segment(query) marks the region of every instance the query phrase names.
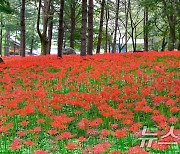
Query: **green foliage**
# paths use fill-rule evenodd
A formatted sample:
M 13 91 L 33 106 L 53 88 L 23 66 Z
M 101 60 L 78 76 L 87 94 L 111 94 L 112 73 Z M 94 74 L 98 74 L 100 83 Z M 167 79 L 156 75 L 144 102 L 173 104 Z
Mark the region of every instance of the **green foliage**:
M 10 5 L 9 1 L 5 0 L 0 0 L 0 12 L 6 13 L 9 14 L 13 12 L 14 11 L 10 6 Z

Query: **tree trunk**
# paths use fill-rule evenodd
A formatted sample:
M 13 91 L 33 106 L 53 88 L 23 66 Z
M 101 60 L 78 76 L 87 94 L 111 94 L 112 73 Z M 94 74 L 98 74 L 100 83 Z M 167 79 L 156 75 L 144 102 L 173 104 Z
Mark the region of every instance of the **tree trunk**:
M 74 49 L 74 45 L 75 35 L 75 31 L 76 23 L 75 25 L 76 19 L 76 9 L 75 11 L 76 7 L 76 2 L 73 0 L 71 0 L 71 25 L 70 32 L 71 30 L 70 37 L 70 47 Z
M 63 46 L 64 50 L 66 47 L 66 40 L 67 42 L 66 37 L 66 31 L 67 31 L 65 27 L 64 28 L 64 35 Z
M 2 20 L 2 15 L 1 13 L 1 18 L 0 25 L 1 23 L 0 36 L 0 54 L 2 57 L 2 36 L 3 38 L 2 34 L 3 36 L 2 29 L 3 25 Z
M 148 51 L 148 9 L 145 5 L 144 12 L 144 51 Z
M 87 21 L 87 0 L 82 0 L 82 21 L 81 36 L 81 56 L 86 56 L 86 35 Z
M 88 45 L 87 54 L 89 55 L 93 55 L 93 11 L 94 5 L 93 0 L 89 0 L 88 15 Z
M 6 28 L 6 32 L 5 43 L 5 48 L 4 46 L 5 54 L 3 55 L 8 56 L 9 56 L 9 44 L 10 36 L 10 32 L 8 28 Z
M 135 28 L 134 23 L 132 18 L 132 14 L 131 1 L 129 0 L 129 12 L 131 27 L 131 33 L 132 43 L 134 53 L 136 50 L 135 42 L 134 37 L 134 30 Z
M 163 0 L 164 7 L 165 11 L 168 21 L 170 33 L 169 34 L 169 41 L 168 48 L 169 50 L 173 50 L 175 49 L 176 35 L 176 12 L 175 14 L 176 8 L 175 2 L 176 1 L 172 0 L 172 2 L 170 3 L 165 0 Z
M 101 13 L 100 22 L 99 33 L 98 37 L 97 50 L 96 52 L 97 54 L 100 53 L 102 38 L 102 34 L 103 26 L 104 14 L 105 4 L 105 0 L 102 0 L 101 7 Z
M 64 18 L 64 0 L 60 0 L 60 4 L 61 6 L 59 16 L 59 21 L 58 36 L 58 57 L 61 58 L 62 56 L 62 49 L 63 45 L 64 31 L 64 24 L 63 26 Z
M 164 51 L 167 44 L 165 37 L 164 35 L 161 47 L 161 51 Z
M 53 1 L 51 1 L 50 12 L 50 14 L 48 26 L 48 39 L 47 50 L 47 54 L 50 54 L 51 52 L 51 43 L 52 39 L 53 27 L 53 23 L 54 9 Z
M 14 57 L 16 53 L 16 45 L 14 45 Z M 17 35 L 17 31 L 16 29 L 15 40 L 15 44 L 16 42 Z
M 125 5 L 125 11 L 126 15 L 125 24 L 125 43 L 126 53 L 128 50 L 128 18 L 129 12 L 130 0 L 126 1 L 128 0 L 126 0 Z
M 47 54 L 48 46 L 47 48 L 48 42 L 47 34 L 48 22 L 50 12 L 50 8 L 51 0 L 44 0 L 44 5 L 42 13 L 43 11 L 43 29 L 41 34 L 40 27 L 40 18 L 41 12 L 42 0 L 39 0 L 38 14 L 37 25 L 37 31 L 40 38 L 41 44 L 41 53 L 42 55 L 46 55 Z
M 25 33 L 25 0 L 22 0 L 21 11 L 21 19 L 20 17 L 21 23 L 20 21 L 21 25 L 21 41 L 20 45 L 21 43 L 20 48 L 20 55 L 23 57 L 25 57 L 25 53 L 26 47 L 25 46 L 26 42 Z
M 31 45 L 30 51 L 30 55 L 32 55 L 33 51 L 34 43 L 34 36 L 32 36 Z
M 109 8 L 106 7 L 106 38 L 105 49 L 105 53 L 107 53 L 108 49 L 108 40 L 109 36 L 108 33 L 109 19 Z M 107 6 L 108 4 L 108 0 L 106 4 Z
M 116 12 L 115 25 L 115 30 L 114 34 L 115 32 L 114 37 L 112 48 L 112 53 L 115 53 L 116 49 L 116 42 L 117 34 L 118 22 L 119 10 L 120 0 L 117 0 L 117 5 Z

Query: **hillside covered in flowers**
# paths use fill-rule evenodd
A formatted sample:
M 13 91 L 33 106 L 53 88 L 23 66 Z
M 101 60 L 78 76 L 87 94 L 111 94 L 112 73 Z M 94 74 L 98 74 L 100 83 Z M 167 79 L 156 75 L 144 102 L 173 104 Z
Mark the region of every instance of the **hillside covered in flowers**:
M 63 59 L 59 59 L 55 56 L 19 57 L 4 57 L 5 64 L 0 64 L 0 153 L 10 153 L 29 154 L 33 153 L 40 154 L 82 154 L 98 153 L 125 154 L 135 154 L 168 153 L 172 154 L 180 150 L 180 64 L 180 51 L 172 52 L 161 52 L 114 54 L 97 55 L 84 57 L 76 56 L 64 56 Z M 145 126 L 149 129 L 145 132 L 157 133 L 157 139 L 153 141 L 151 147 L 140 147 L 143 136 L 142 131 Z M 171 129 L 173 127 L 173 136 L 172 134 L 163 138 Z M 177 144 L 158 144 L 157 140 L 162 142 L 173 143 Z

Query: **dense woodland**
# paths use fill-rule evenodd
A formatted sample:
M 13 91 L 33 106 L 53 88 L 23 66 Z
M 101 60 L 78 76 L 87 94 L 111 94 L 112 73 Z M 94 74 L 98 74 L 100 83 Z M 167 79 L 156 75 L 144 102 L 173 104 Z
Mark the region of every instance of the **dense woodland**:
M 20 42 L 20 55 L 25 57 L 25 51 L 28 49 L 32 55 L 32 51 L 40 47 L 42 55 L 50 54 L 52 44 L 57 44 L 58 56 L 62 58 L 62 48 L 69 47 L 79 50 L 81 55 L 85 56 L 86 54 L 91 55 L 95 52 L 99 54 L 101 49 L 105 52 L 121 52 L 123 48 L 126 51 L 140 51 L 156 50 L 160 51 L 177 49 L 180 50 L 180 4 L 179 0 L 8 0 L 0 0 L 0 54 L 7 56 L 9 55 L 10 41 L 12 39 L 16 42 Z M 144 39 L 143 44 L 137 44 L 137 39 Z M 128 45 L 128 41 L 132 40 L 132 44 Z

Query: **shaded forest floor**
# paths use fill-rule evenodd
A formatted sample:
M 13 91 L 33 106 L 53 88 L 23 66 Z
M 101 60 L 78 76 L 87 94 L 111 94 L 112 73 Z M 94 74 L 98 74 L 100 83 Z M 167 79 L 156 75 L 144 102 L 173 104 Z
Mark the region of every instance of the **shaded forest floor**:
M 56 56 L 18 57 L 3 58 L 6 64 L 0 64 L 0 153 L 45 153 L 69 154 L 94 153 L 110 153 L 114 154 L 123 153 L 136 154 L 157 153 L 175 153 L 180 151 L 180 111 L 180 52 L 165 52 L 161 53 L 155 52 L 149 53 L 141 53 L 113 54 L 97 55 L 90 57 L 83 58 L 79 56 L 66 56 L 58 60 Z M 140 147 L 145 138 L 154 139 L 151 146 Z M 169 131 L 172 135 L 166 135 Z M 149 132 L 151 135 L 145 135 Z M 147 131 L 144 130 L 147 126 Z M 145 134 L 143 135 L 143 129 Z M 151 134 L 156 133 L 156 135 Z

